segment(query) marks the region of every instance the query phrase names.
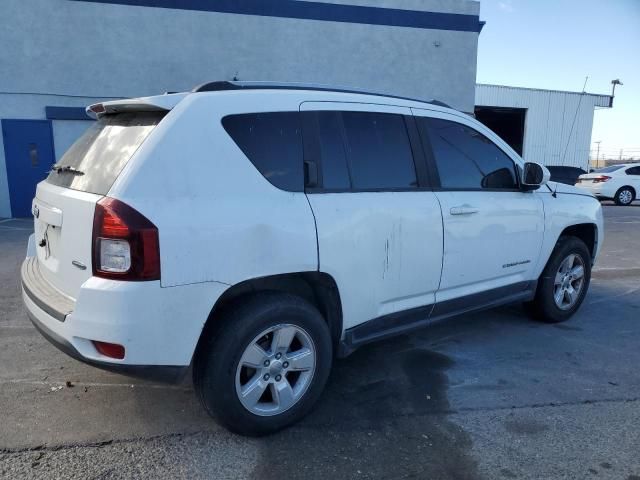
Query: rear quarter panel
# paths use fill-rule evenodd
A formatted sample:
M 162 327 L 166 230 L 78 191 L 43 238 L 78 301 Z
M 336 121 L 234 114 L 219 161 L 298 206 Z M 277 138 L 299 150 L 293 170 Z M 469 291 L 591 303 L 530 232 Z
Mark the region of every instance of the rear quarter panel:
M 304 193 L 282 191 L 271 185 L 257 170 L 223 129 L 221 119 L 228 114 L 261 111 L 298 110 L 298 102 L 292 97 L 290 106 L 281 96 L 271 102 L 263 96 L 259 103 L 251 101 L 251 96 L 244 93 L 240 95 L 197 94 L 187 97 L 174 108 L 154 131 L 117 180 L 109 194 L 127 203 L 151 220 L 159 229 L 161 260 L 161 282 L 163 287 L 211 281 L 234 284 L 247 279 L 281 273 L 317 270 L 317 240 L 313 215 Z

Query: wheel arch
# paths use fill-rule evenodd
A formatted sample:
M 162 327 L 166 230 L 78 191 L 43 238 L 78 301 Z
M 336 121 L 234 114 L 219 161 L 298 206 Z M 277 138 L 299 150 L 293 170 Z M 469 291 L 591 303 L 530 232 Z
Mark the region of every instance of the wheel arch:
M 598 247 L 598 226 L 594 223 L 581 223 L 579 224 L 571 225 L 564 228 L 564 229 L 560 234 L 556 242 L 556 246 L 561 237 L 572 236 L 577 237 L 585 243 L 591 255 L 593 261 L 596 255 Z
M 205 338 L 215 333 L 216 327 L 219 326 L 225 310 L 233 307 L 234 304 L 260 292 L 279 292 L 292 294 L 301 297 L 316 307 L 329 326 L 334 352 L 338 352 L 338 346 L 341 339 L 343 327 L 342 305 L 339 291 L 336 283 L 332 276 L 323 272 L 309 271 L 274 275 L 249 279 L 229 287 L 216 301 L 209 314 L 197 344 L 195 354 Z
M 621 190 L 626 189 L 628 189 L 632 191 L 634 195 L 634 199 L 638 198 L 637 197 L 638 192 L 637 191 L 633 186 L 629 185 L 623 185 L 616 190 L 616 196 Z

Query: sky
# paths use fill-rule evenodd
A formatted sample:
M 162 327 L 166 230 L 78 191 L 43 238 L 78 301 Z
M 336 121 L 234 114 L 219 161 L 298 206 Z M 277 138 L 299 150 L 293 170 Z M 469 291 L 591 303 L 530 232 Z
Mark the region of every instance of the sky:
M 593 142 L 600 140 L 601 154 L 613 155 L 623 149 L 640 157 L 640 0 L 480 0 L 480 19 L 487 22 L 479 37 L 477 82 L 484 83 L 582 92 L 585 78 L 589 76 L 585 90 L 590 93 L 611 94 L 611 80 L 618 78 L 625 84 L 616 87 L 614 109 L 596 109 L 594 117 Z

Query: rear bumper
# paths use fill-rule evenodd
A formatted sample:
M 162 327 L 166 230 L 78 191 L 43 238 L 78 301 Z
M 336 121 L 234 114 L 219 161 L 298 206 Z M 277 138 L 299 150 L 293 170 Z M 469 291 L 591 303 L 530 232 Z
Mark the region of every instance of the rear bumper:
M 66 296 L 51 286 L 44 278 L 40 272 L 36 256 L 26 258 L 21 267 L 21 280 L 24 293 L 42 310 L 60 322 L 64 322 L 67 316 L 74 310 L 75 304 L 74 300 Z
M 611 188 L 605 183 L 578 183 L 574 186 L 587 191 L 598 198 L 611 198 L 615 195 L 615 191 L 611 191 Z
M 102 362 L 84 357 L 68 340 L 49 329 L 37 317 L 32 311 L 27 310 L 28 317 L 39 332 L 54 346 L 71 357 L 82 362 L 101 369 L 134 377 L 170 383 L 177 383 L 183 379 L 189 367 L 186 366 L 133 365 Z
M 36 328 L 55 346 L 75 359 L 102 369 L 143 378 L 166 381 L 178 381 L 188 369 L 201 333 L 212 307 L 228 286 L 214 282 L 167 288 L 162 288 L 159 281 L 141 282 L 125 282 L 92 277 L 81 286 L 76 299 L 66 297 L 49 283 L 39 272 L 38 260 L 33 257 L 26 257 L 21 271 L 23 300 L 29 317 Z M 108 357 L 97 351 L 92 341 L 108 342 L 125 346 L 125 358 L 120 360 Z

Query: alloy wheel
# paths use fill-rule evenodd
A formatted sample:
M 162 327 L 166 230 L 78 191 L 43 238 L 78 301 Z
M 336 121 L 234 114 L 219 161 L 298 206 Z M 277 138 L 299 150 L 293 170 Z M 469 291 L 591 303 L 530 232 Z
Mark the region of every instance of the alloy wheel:
M 562 310 L 569 310 L 575 305 L 579 298 L 584 284 L 584 262 L 581 256 L 576 254 L 569 254 L 562 262 L 555 276 L 554 287 L 554 299 L 556 306 Z
M 270 416 L 280 414 L 294 406 L 304 395 L 311 383 L 315 371 L 316 357 L 315 345 L 307 332 L 299 326 L 288 324 L 281 324 L 266 329 L 252 340 L 241 356 L 236 373 L 236 393 L 242 405 L 250 412 L 259 416 Z
M 620 191 L 618 196 L 619 202 L 626 205 L 631 203 L 633 199 L 632 191 L 625 189 L 621 191 Z

